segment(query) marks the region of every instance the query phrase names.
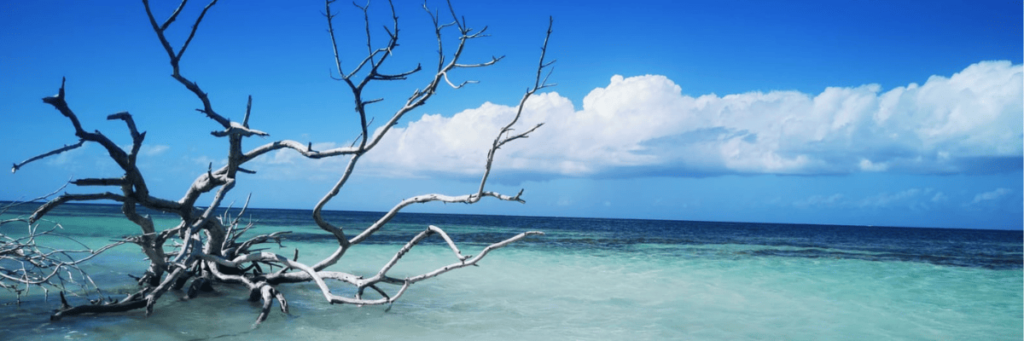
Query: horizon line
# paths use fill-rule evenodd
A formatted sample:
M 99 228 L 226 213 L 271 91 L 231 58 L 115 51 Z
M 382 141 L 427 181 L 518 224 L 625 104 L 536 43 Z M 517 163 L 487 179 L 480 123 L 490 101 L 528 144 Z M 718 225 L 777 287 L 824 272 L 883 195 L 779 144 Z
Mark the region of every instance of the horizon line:
M 412 212 L 401 211 L 397 214 L 453 215 L 469 216 L 500 217 L 549 218 L 562 219 L 603 219 L 649 221 L 687 222 L 735 224 L 792 225 L 834 227 L 871 228 L 920 229 L 959 230 L 984 231 L 999 231 L 1024 232 L 1024 224 L 1016 228 L 990 228 L 952 227 L 893 225 L 864 225 L 842 224 L 787 222 L 757 221 L 695 220 L 630 217 L 594 217 L 572 216 L 527 215 L 505 214 L 473 213 Z M 95 202 L 69 202 L 60 205 L 54 209 L 67 205 L 122 206 L 117 203 Z M 313 209 L 297 208 L 256 207 L 252 206 L 245 209 L 268 210 L 311 211 Z M 386 214 L 386 211 L 344 210 L 324 208 L 325 212 L 344 212 Z M 0 200 L 0 206 L 17 203 L 15 206 L 32 203 L 45 203 L 45 201 L 22 201 Z M 217 211 L 224 211 L 230 209 L 239 209 L 232 207 L 219 207 Z M 195 205 L 196 209 L 204 209 L 209 206 Z M 152 210 L 143 206 L 142 209 Z

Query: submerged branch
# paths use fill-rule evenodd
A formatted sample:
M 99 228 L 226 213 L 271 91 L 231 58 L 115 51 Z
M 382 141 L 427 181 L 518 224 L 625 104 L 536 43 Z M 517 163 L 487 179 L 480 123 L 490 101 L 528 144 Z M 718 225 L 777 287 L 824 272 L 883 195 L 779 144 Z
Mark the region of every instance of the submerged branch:
M 478 64 L 461 61 L 469 41 L 486 36 L 487 27 L 477 31 L 469 27 L 465 18 L 457 15 L 450 1 L 446 3 L 453 22 L 441 24 L 440 11 L 429 12 L 437 45 L 437 67 L 431 76 L 389 115 L 371 115 L 370 108 L 377 109 L 389 103 L 363 90 L 379 81 L 405 81 L 424 70 L 420 63 L 395 70 L 389 66 L 399 45 L 399 18 L 393 2 L 389 0 L 390 20 L 379 40 L 372 40 L 369 6 L 356 6 L 363 14 L 365 33 L 365 54 L 350 65 L 351 70 L 344 70 L 333 24 L 332 0 L 325 1 L 325 13 L 338 80 L 343 81 L 351 93 L 359 123 L 359 134 L 350 146 L 313 151 L 312 142 L 303 143 L 285 139 L 243 149 L 244 138 L 269 136 L 268 132 L 249 127 L 253 97 L 248 97 L 242 122 L 234 122 L 216 112 L 207 93 L 195 81 L 183 76 L 180 63 L 204 19 L 217 0 L 211 0 L 197 14 L 190 28 L 178 34 L 186 38 L 177 47 L 169 41 L 167 31 L 185 10 L 187 0 L 182 0 L 166 20 L 158 23 L 148 0 L 142 0 L 147 19 L 171 65 L 171 76 L 202 103 L 198 111 L 219 125 L 211 134 L 227 142 L 226 162 L 217 169 L 210 163 L 200 170 L 182 197 L 175 201 L 151 196 L 136 160 L 146 136 L 128 112 L 117 112 L 106 119 L 123 121 L 132 140 L 131 148 L 120 146 L 98 131 L 87 131 L 66 101 L 64 80 L 57 95 L 42 99 L 69 120 L 80 142 L 43 153 L 12 165 L 12 173 L 32 162 L 79 148 L 87 142 L 100 144 L 124 173 L 70 181 L 76 186 L 112 186 L 119 190 L 84 194 L 62 194 L 40 205 L 28 218 L 0 221 L 2 225 L 21 221 L 29 224 L 29 237 L 15 238 L 0 233 L 0 261 L 20 261 L 20 268 L 0 268 L 0 288 L 62 284 L 71 278 L 70 268 L 91 281 L 77 266 L 111 248 L 130 242 L 140 247 L 150 266 L 137 279 L 141 288 L 118 301 L 99 299 L 88 305 L 71 306 L 61 286 L 61 307 L 51 317 L 52 321 L 73 315 L 144 310 L 147 317 L 152 313 L 157 301 L 170 290 L 182 290 L 191 281 L 182 298 L 190 300 L 198 297 L 198 291 L 213 290 L 213 285 L 245 285 L 251 301 L 262 300 L 255 326 L 266 320 L 275 300 L 287 315 L 289 303 L 276 285 L 302 282 L 313 283 L 328 303 L 367 305 L 390 304 L 399 299 L 412 284 L 464 267 L 475 265 L 490 252 L 542 232 L 528 231 L 489 245 L 476 255 L 464 255 L 455 241 L 444 229 L 431 224 L 410 239 L 370 278 L 327 268 L 337 263 L 353 245 L 361 243 L 379 231 L 403 209 L 411 205 L 432 202 L 473 204 L 486 197 L 523 203 L 523 189 L 514 195 L 485 190 L 497 149 L 508 143 L 529 137 L 542 123 L 514 134 L 511 128 L 519 122 L 528 97 L 550 85 L 542 72 L 553 63 L 544 60 L 551 26 L 549 22 L 534 85 L 521 99 L 515 116 L 499 131 L 489 149 L 480 184 L 476 191 L 462 195 L 426 194 L 405 199 L 350 239 L 342 225 L 331 221 L 323 212 L 349 181 L 361 157 L 372 151 L 405 115 L 425 105 L 445 83 L 456 89 L 476 81 L 453 81 L 455 70 L 492 66 L 503 59 L 503 55 Z M 300 262 L 298 248 L 291 258 L 265 250 L 287 238 L 289 231 L 249 234 L 256 222 L 240 223 L 250 198 L 235 217 L 218 211 L 237 183 L 256 171 L 244 164 L 270 152 L 289 149 L 308 159 L 348 156 L 348 162 L 336 181 L 313 207 L 312 222 L 338 242 L 335 251 L 323 258 Z M 95 250 L 83 245 L 82 250 L 50 249 L 36 245 L 36 238 L 56 230 L 38 232 L 36 222 L 63 203 L 102 200 L 120 202 L 123 215 L 142 231 Z M 457 261 L 432 271 L 404 278 L 387 274 L 413 247 L 432 235 L 438 235 L 453 253 Z M 144 214 L 146 208 L 180 217 L 175 227 L 159 226 L 163 220 Z M 337 294 L 328 284 L 355 287 L 355 296 Z M 362 297 L 367 287 L 381 296 L 371 299 Z M 374 130 L 374 117 L 391 117 Z M 457 41 L 441 37 L 451 31 L 455 31 Z M 210 201 L 203 207 L 196 205 L 201 199 Z M 390 292 L 383 284 L 399 287 Z

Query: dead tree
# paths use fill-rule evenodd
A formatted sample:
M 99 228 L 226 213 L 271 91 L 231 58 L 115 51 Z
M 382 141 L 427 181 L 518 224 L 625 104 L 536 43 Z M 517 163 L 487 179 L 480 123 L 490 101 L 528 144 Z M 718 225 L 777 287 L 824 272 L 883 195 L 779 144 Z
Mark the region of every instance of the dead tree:
M 526 137 L 542 125 L 537 124 L 521 132 L 513 132 L 513 126 L 519 121 L 526 102 L 536 92 L 549 86 L 543 71 L 552 65 L 544 58 L 551 31 L 550 21 L 533 85 L 522 97 L 515 115 L 496 135 L 483 163 L 484 171 L 477 192 L 461 195 L 428 194 L 411 197 L 400 202 L 372 224 L 353 233 L 327 220 L 322 213 L 324 208 L 344 187 L 361 157 L 372 150 L 404 115 L 426 103 L 443 83 L 457 89 L 471 82 L 454 83 L 450 80 L 456 70 L 489 66 L 501 61 L 501 56 L 476 64 L 462 62 L 463 51 L 471 41 L 485 36 L 486 28 L 474 31 L 455 11 L 449 1 L 447 11 L 454 21 L 442 24 L 440 12 L 424 8 L 431 19 L 438 46 L 437 64 L 428 83 L 413 92 L 379 129 L 372 131 L 367 117 L 369 106 L 382 100 L 363 98 L 364 89 L 379 81 L 399 81 L 424 70 L 419 65 L 407 72 L 387 75 L 380 70 L 399 45 L 399 21 L 393 4 L 389 2 L 391 22 L 384 27 L 388 43 L 375 48 L 371 45 L 368 7 L 356 5 L 364 14 L 367 30 L 367 55 L 355 65 L 343 66 L 333 25 L 332 0 L 326 1 L 324 11 L 333 49 L 337 79 L 351 90 L 360 124 L 359 135 L 351 146 L 313 151 L 312 144 L 289 140 L 280 140 L 245 150 L 242 141 L 253 136 L 266 137 L 268 133 L 250 127 L 251 95 L 243 120 L 235 123 L 218 113 L 210 97 L 198 84 L 183 74 L 180 64 L 204 17 L 218 2 L 213 0 L 204 7 L 192 25 L 185 41 L 176 47 L 165 35 L 185 8 L 187 0 L 183 0 L 165 21 L 158 21 L 147 0 L 142 0 L 148 19 L 170 62 L 173 78 L 192 93 L 202 104 L 197 111 L 212 120 L 218 128 L 210 134 L 226 139 L 229 158 L 223 166 L 202 171 L 179 200 L 155 197 L 148 189 L 145 176 L 136 165 L 136 158 L 147 134 L 136 127 L 131 114 L 122 112 L 107 116 L 108 120 L 123 120 L 132 139 L 131 148 L 123 149 L 100 132 L 87 130 L 65 99 L 65 84 L 63 80 L 57 95 L 42 99 L 68 119 L 74 128 L 78 142 L 31 158 L 13 166 L 12 173 L 34 161 L 80 147 L 86 143 L 99 144 L 124 173 L 106 178 L 78 179 L 70 182 L 81 188 L 114 187 L 118 190 L 75 194 L 65 193 L 41 205 L 27 220 L 34 223 L 63 203 L 99 200 L 112 200 L 120 203 L 125 217 L 140 228 L 141 233 L 122 241 L 138 245 L 150 262 L 147 271 L 138 278 L 139 290 L 121 299 L 88 305 L 70 306 L 62 297 L 63 307 L 51 316 L 52 320 L 85 313 L 118 312 L 144 308 L 147 316 L 152 313 L 155 302 L 170 290 L 185 290 L 184 298 L 189 299 L 212 284 L 230 283 L 244 285 L 250 292 L 249 300 L 262 300 L 262 307 L 255 324 L 265 321 L 274 300 L 286 314 L 289 304 L 276 286 L 288 283 L 313 282 L 329 303 L 364 305 L 390 304 L 401 297 L 410 285 L 463 267 L 475 265 L 491 251 L 542 232 L 528 231 L 489 245 L 476 255 L 463 255 L 446 231 L 436 226 L 429 226 L 413 237 L 373 276 L 365 277 L 330 269 L 351 247 L 366 240 L 382 229 L 404 208 L 414 204 L 436 202 L 472 204 L 486 197 L 523 203 L 522 192 L 512 195 L 488 191 L 486 187 L 495 154 L 504 144 Z M 215 214 L 226 194 L 233 189 L 240 174 L 255 173 L 244 165 L 266 153 L 288 149 L 307 158 L 348 157 L 348 163 L 336 182 L 313 208 L 312 219 L 320 229 L 334 237 L 338 248 L 327 257 L 313 262 L 299 262 L 297 249 L 293 257 L 257 250 L 256 246 L 282 240 L 288 232 L 246 236 L 247 228 L 240 228 L 239 219 Z M 439 235 L 457 256 L 453 263 L 430 272 L 403 278 L 390 276 L 388 272 L 413 246 L 432 235 Z M 138 206 L 180 216 L 177 226 L 157 227 L 150 217 L 137 213 Z M 442 41 L 442 33 L 450 30 L 458 33 L 458 45 L 452 48 Z M 354 286 L 353 296 L 338 295 L 331 285 Z M 205 210 L 196 206 L 200 198 L 212 193 Z M 366 288 L 379 294 L 379 298 L 363 298 Z M 277 272 L 264 272 L 260 265 L 281 267 Z M 164 252 L 168 242 L 178 245 L 172 252 Z
M 58 222 L 47 222 L 53 225 L 45 229 L 40 229 L 40 223 L 29 223 L 27 219 L 19 217 L 0 220 L 0 288 L 15 293 L 15 302 L 7 302 L 3 304 L 21 304 L 21 296 L 29 294 L 32 288 L 42 289 L 45 298 L 51 289 L 59 290 L 62 296 L 69 288 L 77 286 L 84 292 L 94 289 L 101 298 L 103 293 L 90 276 L 78 266 L 109 249 L 127 242 L 123 240 L 115 242 L 98 249 L 93 249 L 69 236 L 62 233 L 63 227 Z M 80 249 L 62 249 L 46 245 L 40 245 L 39 239 L 48 237 L 65 239 L 79 245 Z M 66 185 L 52 193 L 29 200 L 13 202 L 0 207 L 0 215 L 4 215 L 11 209 L 21 205 L 46 199 L 63 190 Z M 22 230 L 11 226 L 25 226 Z

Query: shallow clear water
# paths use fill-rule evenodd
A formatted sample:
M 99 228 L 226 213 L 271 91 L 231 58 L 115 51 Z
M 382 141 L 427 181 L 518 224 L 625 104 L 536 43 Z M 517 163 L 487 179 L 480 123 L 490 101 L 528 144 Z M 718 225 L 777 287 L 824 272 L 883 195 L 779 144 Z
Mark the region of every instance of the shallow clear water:
M 493 252 L 476 267 L 458 270 L 413 286 L 390 310 L 380 306 L 358 307 L 326 304 L 312 284 L 280 285 L 290 302 L 291 316 L 277 310 L 257 329 L 250 328 L 259 311 L 241 288 L 218 284 L 217 291 L 187 302 L 174 299 L 179 293 L 168 293 L 148 319 L 140 312 L 74 317 L 50 324 L 47 314 L 59 305 L 59 299 L 31 299 L 19 306 L 0 306 L 5 321 L 0 327 L 0 340 L 49 338 L 120 339 L 313 339 L 367 337 L 377 339 L 640 339 L 737 340 L 909 340 L 932 339 L 1020 340 L 1024 335 L 1022 232 L 877 228 L 689 222 L 432 215 L 404 215 L 371 241 L 352 248 L 336 269 L 371 275 L 406 241 L 428 223 L 445 227 L 467 255 L 477 253 L 484 245 L 526 230 L 542 230 L 548 234 Z M 333 251 L 332 243 L 308 222 L 307 211 L 255 210 L 263 232 L 284 229 L 295 231 L 283 249 L 271 250 L 287 255 L 300 248 L 300 260 L 310 260 Z M 98 245 L 111 237 L 133 232 L 123 219 L 116 218 L 117 208 L 78 205 L 52 215 L 80 240 Z M 130 289 L 129 267 L 137 274 L 147 264 L 133 245 L 117 248 L 90 265 L 93 277 L 106 283 L 109 292 Z M 453 262 L 452 252 L 436 240 L 414 248 L 390 274 L 397 276 L 418 274 Z M 365 213 L 338 213 L 347 217 L 346 225 L 360 226 L 377 215 Z M 157 219 L 167 226 L 175 222 Z

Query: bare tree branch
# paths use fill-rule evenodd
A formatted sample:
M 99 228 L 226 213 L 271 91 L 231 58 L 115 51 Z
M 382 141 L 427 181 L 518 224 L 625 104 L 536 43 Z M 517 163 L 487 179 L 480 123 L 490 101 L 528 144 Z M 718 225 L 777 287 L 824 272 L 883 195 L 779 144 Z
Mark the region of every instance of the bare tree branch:
M 121 186 L 126 183 L 125 179 L 121 178 L 88 178 L 86 179 L 79 179 L 70 182 L 73 184 L 79 186 Z
M 451 79 L 453 70 L 492 66 L 505 57 L 501 56 L 482 63 L 463 63 L 461 59 L 469 41 L 486 36 L 487 26 L 477 32 L 468 26 L 465 18 L 458 16 L 450 1 L 446 3 L 453 22 L 440 24 L 439 11 L 428 11 L 438 45 L 437 70 L 399 106 L 385 117 L 391 117 L 370 135 L 373 118 L 369 105 L 383 102 L 383 98 L 364 98 L 365 90 L 377 81 L 403 81 L 424 70 L 420 64 L 395 74 L 383 72 L 400 43 L 399 17 L 391 0 L 389 24 L 382 27 L 386 37 L 374 43 L 369 6 L 354 4 L 363 13 L 366 53 L 347 73 L 343 66 L 333 23 L 332 0 L 325 1 L 325 14 L 338 77 L 350 90 L 359 120 L 359 133 L 351 146 L 319 150 L 312 149 L 312 142 L 302 143 L 292 140 L 279 140 L 243 150 L 244 138 L 270 136 L 267 132 L 250 127 L 252 96 L 248 96 L 243 122 L 234 122 L 215 112 L 210 98 L 196 82 L 182 75 L 180 62 L 207 14 L 218 0 L 212 0 L 199 12 L 180 47 L 169 42 L 166 32 L 185 10 L 188 0 L 182 0 L 165 21 L 158 22 L 147 0 L 142 1 L 147 18 L 171 65 L 173 77 L 203 103 L 199 111 L 220 125 L 211 135 L 227 138 L 227 162 L 215 169 L 212 163 L 198 174 L 180 199 L 173 201 L 151 195 L 135 162 L 146 136 L 127 111 L 109 115 L 107 119 L 124 121 L 133 144 L 128 152 L 98 131 L 88 133 L 66 101 L 64 79 L 57 95 L 42 99 L 68 119 L 80 141 L 14 164 L 12 172 L 32 162 L 78 148 L 88 141 L 101 145 L 124 174 L 71 181 L 76 186 L 115 186 L 121 191 L 60 195 L 40 205 L 28 218 L 0 221 L 0 225 L 21 222 L 29 224 L 29 236 L 16 238 L 0 233 L 0 259 L 23 259 L 17 269 L 0 268 L 0 287 L 14 290 L 22 286 L 43 286 L 61 281 L 62 269 L 73 268 L 110 248 L 127 243 L 138 244 L 150 265 L 138 280 L 141 288 L 119 300 L 97 300 L 88 305 L 72 306 L 61 291 L 61 306 L 50 319 L 90 313 L 120 312 L 145 308 L 145 315 L 151 315 L 157 301 L 170 290 L 181 290 L 191 281 L 182 298 L 195 299 L 199 291 L 212 290 L 212 285 L 239 284 L 249 289 L 249 299 L 262 301 L 254 326 L 267 319 L 274 300 L 287 315 L 289 303 L 276 285 L 312 281 L 329 303 L 364 305 L 390 304 L 401 297 L 411 284 L 477 263 L 491 251 L 542 232 L 528 231 L 487 246 L 477 256 L 463 255 L 454 238 L 438 226 L 430 225 L 410 239 L 378 272 L 369 278 L 328 268 L 339 261 L 352 246 L 368 239 L 409 205 L 432 202 L 473 204 L 485 197 L 524 203 L 521 190 L 513 196 L 485 190 L 496 150 L 507 143 L 527 137 L 542 125 L 538 124 L 517 134 L 512 133 L 531 95 L 549 86 L 542 70 L 551 66 L 545 59 L 550 23 L 545 39 L 534 85 L 521 99 L 515 116 L 499 131 L 489 149 L 478 191 L 462 195 L 425 194 L 402 200 L 379 219 L 350 238 L 343 227 L 330 222 L 322 211 L 349 181 L 360 158 L 372 150 L 406 114 L 422 106 L 435 95 L 442 82 L 458 88 L 476 81 L 468 80 L 457 85 Z M 237 216 L 217 212 L 239 180 L 238 173 L 253 174 L 243 165 L 272 151 L 287 149 L 309 159 L 348 156 L 348 162 L 336 182 L 313 207 L 312 218 L 320 229 L 332 235 L 339 244 L 334 252 L 322 259 L 300 263 L 297 248 L 292 258 L 267 251 L 272 242 L 280 246 L 291 231 L 249 234 L 256 222 L 240 222 L 249 204 L 249 196 Z M 81 250 L 51 249 L 35 245 L 36 235 L 55 235 L 56 228 L 43 232 L 37 231 L 37 221 L 63 203 L 96 200 L 119 202 L 124 217 L 139 227 L 140 232 L 95 250 L 82 244 Z M 438 235 L 453 252 L 457 261 L 447 266 L 411 277 L 399 278 L 387 274 L 410 249 L 432 235 Z M 175 214 L 181 219 L 175 227 L 159 226 L 142 208 Z M 458 28 L 457 46 L 446 48 L 442 33 L 450 27 Z M 354 287 L 355 296 L 337 295 L 327 282 Z M 380 298 L 363 298 L 366 288 L 379 294 Z M 209 203 L 203 208 L 196 204 L 205 196 Z M 391 294 L 385 284 L 399 287 Z
M 101 296 L 102 292 L 86 272 L 79 265 L 110 249 L 126 242 L 124 239 L 96 249 L 92 249 L 72 238 L 56 232 L 62 228 L 58 223 L 48 230 L 40 232 L 38 224 L 30 223 L 28 219 L 20 218 L 0 220 L 0 265 L 0 287 L 14 292 L 18 304 L 23 295 L 28 294 L 31 287 L 37 287 L 48 293 L 49 287 L 59 290 L 63 298 L 63 292 L 69 289 L 67 283 L 73 283 L 85 290 L 90 286 Z M 37 244 L 37 239 L 43 236 L 50 236 L 65 239 L 83 246 L 84 249 L 77 250 L 59 249 Z M 27 227 L 27 233 L 20 237 L 13 237 L 2 227 L 16 223 L 24 223 Z M 26 201 L 7 204 L 0 208 L 0 214 L 4 214 L 12 208 L 25 203 L 44 199 L 55 194 L 63 188 L 63 185 L 58 191 Z M 76 272 L 79 280 L 73 280 Z
M 25 165 L 31 162 L 45 158 L 49 156 L 55 155 L 78 148 L 82 146 L 86 141 L 83 139 L 77 143 L 72 145 L 65 145 L 61 148 L 42 154 L 33 157 L 19 163 L 14 164 L 12 168 L 12 173 L 14 173 L 19 169 Z
M 127 198 L 110 192 L 103 192 L 105 193 L 85 194 L 65 194 L 49 201 L 38 208 L 36 210 L 29 218 L 29 223 L 34 223 L 51 210 L 64 203 L 71 201 L 88 201 L 101 200 L 105 199 L 123 202 Z
M 189 80 L 180 74 L 180 60 L 191 41 L 194 37 L 200 23 L 210 8 L 216 4 L 217 0 L 212 0 L 203 10 L 192 26 L 188 37 L 176 53 L 164 33 L 180 12 L 188 0 L 183 0 L 179 6 L 168 20 L 162 25 L 158 25 L 152 13 L 148 0 L 142 0 L 144 6 L 152 27 L 157 35 L 169 58 L 173 71 L 172 76 L 200 99 L 204 106 L 200 111 L 218 123 L 226 129 L 231 128 L 231 122 L 214 111 L 207 95 L 196 83 Z

